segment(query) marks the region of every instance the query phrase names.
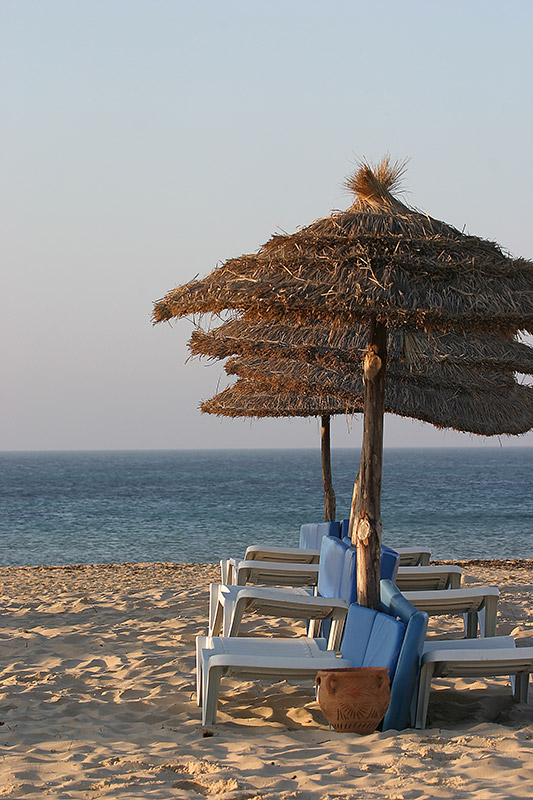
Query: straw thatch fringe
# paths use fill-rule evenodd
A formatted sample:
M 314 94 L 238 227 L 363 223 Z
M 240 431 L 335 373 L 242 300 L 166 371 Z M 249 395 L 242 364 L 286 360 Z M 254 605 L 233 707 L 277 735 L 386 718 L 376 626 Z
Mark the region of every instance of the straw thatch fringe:
M 426 387 L 423 392 L 417 387 L 406 382 L 396 382 L 388 380 L 385 396 L 385 412 L 430 423 L 438 427 L 486 436 L 495 435 L 515 435 L 525 433 L 533 427 L 533 388 L 514 383 L 506 392 L 485 389 L 481 386 L 476 390 L 462 390 L 451 387 Z M 325 392 L 321 388 L 304 381 L 284 380 L 283 376 L 263 373 L 251 379 L 241 378 L 233 385 L 209 400 L 202 402 L 202 412 L 231 417 L 255 417 L 318 416 L 325 413 L 352 415 L 362 409 L 363 393 L 362 381 L 352 383 L 351 394 L 344 388 L 341 396 Z
M 527 262 L 504 275 L 493 275 L 487 270 L 467 270 L 471 263 L 438 274 L 437 268 L 423 260 L 419 267 L 425 274 L 412 273 L 416 259 L 392 262 L 392 253 L 382 253 L 379 260 L 369 255 L 359 258 L 355 255 L 343 259 L 319 253 L 321 270 L 300 258 L 297 263 L 287 259 L 281 264 L 267 264 L 264 269 L 241 269 L 238 275 L 228 274 L 220 267 L 202 281 L 197 281 L 174 290 L 155 306 L 154 318 L 157 322 L 191 314 L 219 313 L 229 309 L 247 311 L 257 319 L 288 320 L 304 325 L 310 319 L 320 319 L 338 326 L 366 321 L 373 316 L 393 327 L 408 325 L 429 330 L 488 333 L 498 332 L 509 337 L 521 329 L 533 332 L 533 270 Z M 232 264 L 232 273 L 239 267 Z
M 354 362 L 347 368 L 342 370 L 315 362 L 310 364 L 297 360 L 285 358 L 270 358 L 254 356 L 238 356 L 228 359 L 225 367 L 227 374 L 256 379 L 263 374 L 271 378 L 275 377 L 289 387 L 289 380 L 308 387 L 320 386 L 322 391 L 344 396 L 359 392 L 363 377 L 363 363 Z M 399 362 L 392 362 L 387 368 L 388 381 L 406 382 L 410 385 L 421 387 L 422 392 L 428 387 L 450 386 L 474 390 L 481 388 L 504 393 L 515 385 L 514 376 L 510 373 L 494 373 L 489 371 L 449 364 L 419 364 L 415 370 Z
M 230 321 L 208 331 L 198 328 L 193 332 L 189 342 L 189 349 L 193 355 L 222 359 L 235 355 L 250 355 L 272 357 L 282 357 L 344 369 L 354 362 L 360 362 L 367 346 L 367 331 L 362 327 L 333 328 L 319 323 L 296 326 L 270 322 L 254 323 L 243 318 Z M 400 361 L 406 368 L 417 369 L 422 364 L 452 364 L 533 375 L 533 348 L 515 340 L 505 341 L 494 335 L 478 337 L 455 334 L 430 334 L 414 329 L 389 332 L 387 350 L 389 364 Z
M 212 398 L 201 403 L 201 412 L 229 417 L 249 417 L 264 418 L 293 417 L 318 417 L 326 414 L 351 416 L 357 413 L 362 413 L 363 408 L 362 399 L 349 400 L 332 396 L 305 395 L 300 392 L 287 392 L 269 391 L 253 382 L 240 379 L 232 386 L 227 388 Z

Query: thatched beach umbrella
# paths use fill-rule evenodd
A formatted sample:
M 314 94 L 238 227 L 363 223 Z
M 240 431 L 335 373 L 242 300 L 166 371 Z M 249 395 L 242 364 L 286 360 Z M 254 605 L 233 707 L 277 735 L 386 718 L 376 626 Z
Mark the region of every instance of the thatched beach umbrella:
M 360 466 L 357 515 L 353 538 L 357 546 L 359 603 L 379 607 L 379 558 L 381 534 L 381 482 L 383 439 L 383 409 L 387 360 L 387 329 L 400 329 L 407 326 L 431 331 L 496 334 L 509 339 L 522 329 L 533 333 L 533 264 L 523 259 L 513 259 L 493 243 L 463 233 L 400 202 L 392 193 L 405 168 L 386 159 L 375 169 L 364 163 L 347 183 L 357 196 L 348 211 L 334 213 L 291 235 L 275 235 L 256 253 L 229 260 L 201 280 L 195 280 L 170 292 L 154 308 L 154 320 L 160 321 L 177 316 L 230 310 L 247 313 L 250 318 L 277 320 L 296 325 L 320 318 L 336 329 L 361 321 L 368 326 L 368 344 L 363 361 L 365 396 L 363 442 Z
M 324 497 L 324 521 L 333 521 L 336 517 L 336 498 L 333 485 L 331 463 L 331 446 L 330 423 L 332 416 L 343 414 L 349 416 L 363 411 L 363 401 L 362 397 L 352 399 L 340 398 L 330 395 L 319 395 L 315 392 L 290 391 L 276 383 L 275 387 L 270 387 L 264 376 L 261 382 L 240 379 L 234 384 L 201 404 L 201 412 L 228 417 L 269 418 L 294 417 L 319 417 L 321 424 L 321 460 Z

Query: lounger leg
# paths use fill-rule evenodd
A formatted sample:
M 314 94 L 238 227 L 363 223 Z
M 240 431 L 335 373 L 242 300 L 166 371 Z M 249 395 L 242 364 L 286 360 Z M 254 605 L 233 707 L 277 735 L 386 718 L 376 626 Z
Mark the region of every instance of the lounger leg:
M 330 632 L 328 642 L 327 649 L 336 651 L 340 649 L 340 645 L 346 617 L 346 613 L 343 609 L 342 613 L 335 610 L 332 616 Z
M 223 618 L 223 636 L 237 636 L 245 609 L 247 604 L 237 598 L 235 601 L 229 601 L 226 599 Z
M 470 612 L 463 615 L 464 619 L 465 627 L 465 635 L 467 639 L 473 639 L 477 637 L 478 621 L 478 611 Z
M 224 586 L 228 584 L 228 570 L 230 563 L 230 559 L 220 559 L 221 582 Z
M 322 621 L 321 619 L 309 619 L 307 627 L 307 636 L 310 638 L 316 638 L 320 636 L 320 629 Z
M 204 683 L 202 703 L 202 726 L 215 724 L 216 718 L 220 680 L 223 673 L 223 668 L 216 666 L 210 667 L 208 663 L 206 671 L 207 674 L 204 673 Z
M 514 683 L 514 701 L 520 703 L 528 703 L 529 673 L 519 673 L 514 676 L 515 680 Z
M 207 637 L 203 636 L 197 636 L 196 639 L 196 697 L 197 705 L 200 706 L 202 702 L 202 662 L 201 651 L 205 648 Z
M 460 589 L 461 587 L 461 574 L 455 573 L 451 573 L 449 587 L 446 588 L 455 589 Z
M 223 609 L 220 599 L 220 584 L 210 584 L 209 617 L 209 635 L 214 636 L 219 635 L 222 629 Z
M 496 623 L 498 598 L 496 597 L 489 596 L 485 598 L 485 606 L 480 613 L 480 635 L 483 637 L 492 637 L 496 635 Z
M 427 713 L 431 688 L 431 682 L 434 672 L 434 663 L 429 663 L 422 666 L 420 673 L 417 706 L 416 713 L 415 728 L 422 729 L 426 726 Z

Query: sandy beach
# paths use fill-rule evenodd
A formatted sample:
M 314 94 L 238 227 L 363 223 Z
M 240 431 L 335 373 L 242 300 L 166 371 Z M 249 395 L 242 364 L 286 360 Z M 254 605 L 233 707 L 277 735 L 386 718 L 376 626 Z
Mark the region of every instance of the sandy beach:
M 427 730 L 377 733 L 364 737 L 330 731 L 316 703 L 311 686 L 224 680 L 217 725 L 203 731 L 194 697 L 194 637 L 206 629 L 208 582 L 219 579 L 217 566 L 161 563 L 0 569 L 2 597 L 0 708 L 0 798 L 184 798 L 212 797 L 220 800 L 384 798 L 388 800 L 424 800 L 428 798 L 530 798 L 533 794 L 533 697 L 528 706 L 514 706 L 506 680 L 440 682 L 431 697 Z M 533 561 L 463 562 L 464 583 L 494 585 L 500 587 L 498 634 L 513 634 L 521 645 L 533 645 Z M 301 634 L 299 622 L 249 619 L 247 630 Z M 440 617 L 430 623 L 431 635 L 442 637 L 460 636 L 459 620 Z

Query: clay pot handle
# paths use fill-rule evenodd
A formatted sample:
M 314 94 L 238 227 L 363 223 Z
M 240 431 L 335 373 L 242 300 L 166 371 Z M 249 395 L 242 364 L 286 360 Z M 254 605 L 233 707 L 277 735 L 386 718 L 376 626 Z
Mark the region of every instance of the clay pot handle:
M 389 677 L 382 673 L 377 675 L 377 688 L 381 690 L 381 687 L 385 685 L 386 682 L 388 682 L 388 678 Z
M 335 694 L 338 684 L 338 680 L 336 675 L 330 673 L 326 676 L 325 683 L 326 691 L 330 692 L 331 694 Z

